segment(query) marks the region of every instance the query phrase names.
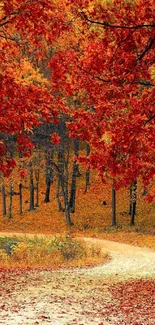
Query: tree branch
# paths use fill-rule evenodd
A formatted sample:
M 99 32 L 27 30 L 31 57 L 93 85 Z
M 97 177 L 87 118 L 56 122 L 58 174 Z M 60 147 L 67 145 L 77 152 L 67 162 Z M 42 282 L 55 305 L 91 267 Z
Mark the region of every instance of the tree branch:
M 109 83 L 112 82 L 108 79 L 104 79 L 98 76 L 96 76 L 92 73 L 90 71 L 86 70 L 83 68 L 79 66 L 78 67 L 78 68 L 87 74 L 88 74 L 95 79 L 96 79 L 105 83 Z
M 152 120 L 155 118 L 155 114 L 149 118 L 144 124 L 145 127 L 146 125 L 147 124 Z
M 155 41 L 155 38 L 151 39 L 151 40 L 147 47 L 146 47 L 138 58 L 139 61 L 142 60 L 145 55 L 152 47 Z
M 82 12 L 81 12 L 84 18 L 89 22 L 93 24 L 97 24 L 102 26 L 105 27 L 113 28 L 124 29 L 133 29 L 146 28 L 151 27 L 155 28 L 155 23 L 149 24 L 143 24 L 131 26 L 123 25 L 114 25 L 110 24 L 106 21 L 101 22 L 97 21 L 95 21 L 87 17 L 86 13 Z

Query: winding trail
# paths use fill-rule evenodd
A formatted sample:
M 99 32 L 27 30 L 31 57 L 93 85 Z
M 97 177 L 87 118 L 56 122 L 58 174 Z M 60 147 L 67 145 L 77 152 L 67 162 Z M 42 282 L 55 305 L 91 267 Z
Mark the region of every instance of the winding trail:
M 100 245 L 103 247 L 103 252 L 107 252 L 112 258 L 110 263 L 99 266 L 87 271 L 88 274 L 95 273 L 96 276 L 101 274 L 107 276 L 113 276 L 117 275 L 121 280 L 132 278 L 155 277 L 155 252 L 148 248 L 144 248 L 116 242 L 106 240 L 102 240 L 93 238 L 84 238 L 85 241 Z
M 116 325 L 132 324 L 123 322 L 121 318 L 114 317 L 109 315 L 105 312 L 108 305 L 110 306 L 112 298 L 109 288 L 113 285 L 121 281 L 140 279 L 150 279 L 155 280 L 155 252 L 150 249 L 133 246 L 110 241 L 93 238 L 82 238 L 87 242 L 96 245 L 100 245 L 103 251 L 108 253 L 112 258 L 109 263 L 91 268 L 73 269 L 68 269 L 56 271 L 39 271 L 36 273 L 26 275 L 26 282 L 24 275 L 19 278 L 16 286 L 12 293 L 11 297 L 7 302 L 6 307 L 1 311 L 0 324 L 11 325 L 49 324 L 54 325 L 72 325 L 76 324 L 81 325 Z M 155 324 L 155 318 L 153 324 L 151 315 L 145 322 L 137 324 L 151 325 Z M 18 306 L 18 312 L 12 306 Z M 4 297 L 2 293 L 2 302 Z

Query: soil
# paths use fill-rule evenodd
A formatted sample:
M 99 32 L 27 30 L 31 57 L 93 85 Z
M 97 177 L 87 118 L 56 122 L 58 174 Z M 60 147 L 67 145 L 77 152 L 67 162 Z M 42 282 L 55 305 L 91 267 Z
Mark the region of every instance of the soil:
M 133 282 L 141 279 L 155 281 L 155 252 L 147 248 L 142 248 L 110 241 L 93 238 L 84 238 L 84 240 L 90 243 L 100 245 L 102 249 L 110 255 L 111 259 L 109 263 L 91 268 L 62 269 L 57 271 L 47 270 L 27 271 L 15 277 L 13 273 L 9 279 L 2 287 L 0 302 L 1 307 L 0 318 L 0 324 L 11 325 L 49 324 L 54 325 L 72 325 L 76 324 L 83 325 L 112 325 L 139 324 L 150 325 L 155 324 L 155 320 L 152 309 L 149 308 L 147 318 L 136 323 L 126 322 L 120 315 L 108 313 L 108 305 L 111 309 L 112 301 L 112 293 L 111 288 L 117 284 L 127 281 Z

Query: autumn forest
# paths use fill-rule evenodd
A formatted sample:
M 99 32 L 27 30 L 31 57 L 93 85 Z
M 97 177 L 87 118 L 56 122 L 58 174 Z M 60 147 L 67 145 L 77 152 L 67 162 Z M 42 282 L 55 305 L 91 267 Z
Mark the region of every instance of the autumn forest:
M 0 275 L 3 291 L 5 287 L 4 272 L 7 268 L 8 286 L 4 294 L 8 295 L 9 285 L 12 289 L 17 275 L 22 284 L 24 274 L 28 273 L 35 288 L 35 273 L 38 285 L 42 285 L 40 272 L 44 272 L 46 283 L 49 269 L 56 270 L 60 268 L 92 268 L 103 263 L 103 273 L 105 267 L 106 283 L 115 307 L 102 301 L 99 288 L 103 281 L 98 278 L 96 296 L 87 301 L 85 307 L 95 299 L 98 306 L 98 315 L 96 320 L 90 310 L 88 320 L 85 314 L 81 320 L 80 306 L 73 317 L 66 318 L 61 314 L 62 323 L 57 323 L 59 309 L 54 299 L 55 317 L 42 312 L 35 322 L 28 317 L 15 320 L 17 324 L 49 324 L 71 325 L 76 324 L 115 325 L 154 325 L 155 317 L 151 304 L 145 308 L 150 298 L 154 296 L 154 278 L 153 267 L 155 244 L 155 86 L 155 4 L 153 0 L 0 0 L 0 7 L 0 180 Z M 123 276 L 115 268 L 109 285 L 110 273 L 106 269 L 116 259 L 116 252 L 110 241 L 115 243 L 121 253 L 128 248 L 118 245 L 129 245 L 126 255 L 122 255 L 122 271 L 127 257 L 131 259 L 130 251 L 137 251 L 141 265 L 143 257 L 138 249 L 150 250 L 150 271 L 141 269 L 145 282 L 138 271 L 131 273 L 126 270 Z M 135 302 L 143 304 L 140 313 L 133 311 L 129 296 L 135 292 L 139 287 Z M 11 305 L 4 306 L 3 311 L 2 324 L 14 324 L 8 311 Z M 81 283 L 87 288 L 92 285 L 91 274 L 87 278 L 81 273 Z M 77 285 L 74 272 L 70 289 Z M 83 293 L 81 284 L 78 291 L 82 301 Z M 68 314 L 69 306 L 67 300 L 64 314 Z M 129 291 L 126 297 L 121 294 L 127 287 Z M 136 269 L 136 260 L 131 260 L 131 264 Z M 61 277 L 56 280 L 62 288 Z M 146 292 L 144 296 L 141 289 L 144 285 Z M 103 303 L 105 314 L 100 310 Z M 24 278 L 26 289 L 28 284 Z M 73 292 L 67 294 L 68 299 Z M 122 316 L 118 316 L 119 309 Z

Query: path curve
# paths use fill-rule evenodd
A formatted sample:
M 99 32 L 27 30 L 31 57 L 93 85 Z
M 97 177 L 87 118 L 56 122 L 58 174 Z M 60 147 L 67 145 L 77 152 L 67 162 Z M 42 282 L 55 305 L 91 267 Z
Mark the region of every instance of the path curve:
M 81 239 L 90 244 L 99 245 L 104 253 L 108 253 L 111 257 L 111 261 L 109 263 L 98 266 L 91 268 L 74 269 L 74 272 L 83 273 L 83 269 L 86 274 L 94 274 L 97 276 L 101 274 L 107 276 L 115 275 L 123 279 L 132 278 L 155 277 L 155 251 L 149 248 L 135 246 L 131 245 L 108 240 L 100 239 L 89 237 L 78 237 L 81 241 Z M 54 235 L 36 234 L 26 233 L 0 232 L 0 236 L 21 236 L 32 237 L 36 236 L 41 237 L 50 237 Z M 67 270 L 61 270 L 55 272 L 67 272 Z
M 111 285 L 120 281 L 129 280 L 133 280 L 139 278 L 150 278 L 155 279 L 155 252 L 150 249 L 138 247 L 111 241 L 93 238 L 80 238 L 91 244 L 101 246 L 103 251 L 111 256 L 111 260 L 109 263 L 91 268 L 79 268 L 54 271 L 41 271 L 27 275 L 27 282 L 24 277 L 19 278 L 10 298 L 7 296 L 7 301 L 1 312 L 0 324 L 7 325 L 31 325 L 39 324 L 64 325 L 97 325 L 101 324 L 108 325 L 122 325 L 122 319 L 104 314 L 104 309 L 107 305 L 112 303 L 112 297 L 109 289 Z M 3 305 L 6 298 L 4 290 L 4 295 L 2 294 L 1 298 Z M 148 325 L 153 324 L 150 319 L 150 323 L 144 322 L 143 324 Z M 4 237 L 7 234 L 3 233 Z M 18 305 L 18 312 L 16 307 Z
M 94 273 L 96 275 L 116 275 L 123 279 L 132 278 L 155 277 L 155 252 L 148 248 L 139 247 L 107 240 L 98 239 L 94 238 L 83 238 L 86 242 L 91 243 L 95 245 L 101 245 L 103 252 L 110 254 L 111 260 L 109 263 L 99 266 L 93 268 L 87 271 L 88 274 Z

